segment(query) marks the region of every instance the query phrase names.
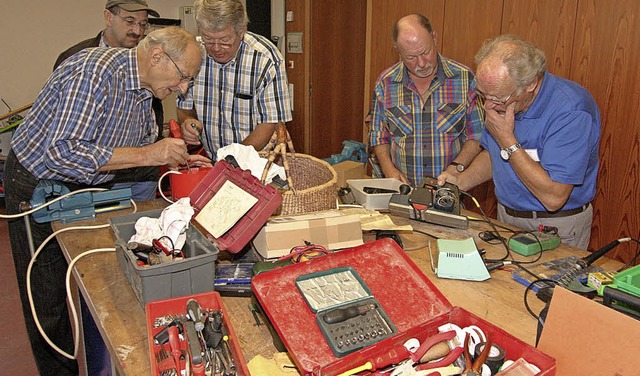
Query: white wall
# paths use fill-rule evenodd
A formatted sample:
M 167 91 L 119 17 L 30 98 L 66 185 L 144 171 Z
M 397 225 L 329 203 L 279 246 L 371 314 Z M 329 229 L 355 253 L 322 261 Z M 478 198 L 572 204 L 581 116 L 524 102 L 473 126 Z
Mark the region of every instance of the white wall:
M 0 11 L 0 96 L 14 109 L 33 102 L 45 82 L 51 73 L 54 62 L 61 52 L 80 41 L 95 36 L 104 26 L 103 11 L 106 0 L 58 0 L 54 1 L 32 0 L 2 0 Z M 149 6 L 158 11 L 163 18 L 179 19 L 179 7 L 193 4 L 193 0 L 148 0 Z M 0 115 L 8 111 L 4 104 L 0 103 Z M 165 100 L 165 110 L 170 116 L 172 109 L 168 109 Z

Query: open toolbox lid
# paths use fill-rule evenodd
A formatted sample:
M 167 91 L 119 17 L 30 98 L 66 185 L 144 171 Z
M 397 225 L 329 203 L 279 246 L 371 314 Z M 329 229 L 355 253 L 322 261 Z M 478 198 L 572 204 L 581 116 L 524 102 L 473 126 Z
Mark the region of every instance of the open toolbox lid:
M 282 204 L 282 197 L 273 186 L 262 184 L 259 179 L 253 176 L 250 171 L 234 167 L 224 160 L 219 160 L 211 170 L 194 189 L 189 196 L 191 204 L 195 211 L 194 219 L 217 247 L 221 250 L 236 253 L 242 250 L 264 225 L 273 212 Z M 228 230 L 220 236 L 216 237 L 209 233 L 206 224 L 198 223 L 198 215 L 222 189 L 230 184 L 256 199 L 255 204 Z M 227 211 L 233 210 L 234 203 L 228 201 L 223 204 L 230 206 Z M 221 207 L 220 211 L 226 209 Z M 220 220 L 220 216 L 215 219 Z
M 450 303 L 428 278 L 392 239 L 381 239 L 360 246 L 259 274 L 252 278 L 252 288 L 255 295 L 299 369 L 306 374 L 323 375 L 334 375 L 364 364 L 369 360 L 384 356 L 410 338 L 436 334 L 438 326 L 451 322 L 466 326 L 474 325 L 493 332 L 495 343 L 502 342 L 504 347 L 515 356 L 534 361 L 542 371 L 539 375 L 555 375 L 555 360 L 497 327 Z M 338 358 L 333 353 L 316 322 L 316 317 L 296 286 L 296 279 L 301 276 L 347 266 L 355 270 L 381 305 L 396 328 L 398 334 L 355 352 Z

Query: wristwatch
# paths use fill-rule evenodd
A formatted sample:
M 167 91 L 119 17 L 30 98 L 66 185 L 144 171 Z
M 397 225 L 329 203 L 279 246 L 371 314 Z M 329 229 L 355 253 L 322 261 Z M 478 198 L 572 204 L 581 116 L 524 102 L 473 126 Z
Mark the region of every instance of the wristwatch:
M 465 170 L 465 166 L 461 163 L 455 162 L 451 162 L 450 165 L 455 167 L 457 171 L 461 173 L 462 172 Z
M 510 157 L 510 155 L 514 153 L 514 152 L 519 149 L 523 146 L 519 143 L 515 143 L 517 144 L 511 145 L 512 146 L 506 148 L 502 148 L 500 151 L 500 155 L 503 160 L 508 161 Z

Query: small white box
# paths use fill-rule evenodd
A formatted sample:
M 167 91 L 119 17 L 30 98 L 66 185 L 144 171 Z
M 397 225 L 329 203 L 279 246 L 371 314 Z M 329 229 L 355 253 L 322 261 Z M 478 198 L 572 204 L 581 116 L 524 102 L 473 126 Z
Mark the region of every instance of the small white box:
M 355 197 L 356 202 L 360 203 L 363 207 L 369 210 L 389 210 L 389 202 L 393 193 L 377 193 L 369 194 L 364 191 L 365 187 L 378 188 L 394 190 L 399 194 L 399 188 L 403 183 L 397 179 L 391 178 L 381 178 L 377 179 L 351 179 L 346 181 Z

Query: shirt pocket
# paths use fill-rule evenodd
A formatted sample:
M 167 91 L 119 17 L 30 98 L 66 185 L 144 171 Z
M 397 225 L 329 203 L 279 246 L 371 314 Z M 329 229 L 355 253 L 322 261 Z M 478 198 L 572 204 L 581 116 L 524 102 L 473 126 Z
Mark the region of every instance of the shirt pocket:
M 386 116 L 388 120 L 389 127 L 389 131 L 396 137 L 404 137 L 413 133 L 414 126 L 413 121 L 413 117 L 412 108 L 409 106 L 397 106 L 397 107 L 386 108 Z
M 464 103 L 445 103 L 439 105 L 435 118 L 436 120 L 436 128 L 438 132 L 455 135 L 459 134 L 464 130 L 465 112 L 466 107 Z
M 253 99 L 253 95 L 244 93 L 236 93 L 234 96 L 234 107 L 233 111 L 237 114 L 246 119 L 251 118 L 252 114 L 253 103 L 254 103 Z

